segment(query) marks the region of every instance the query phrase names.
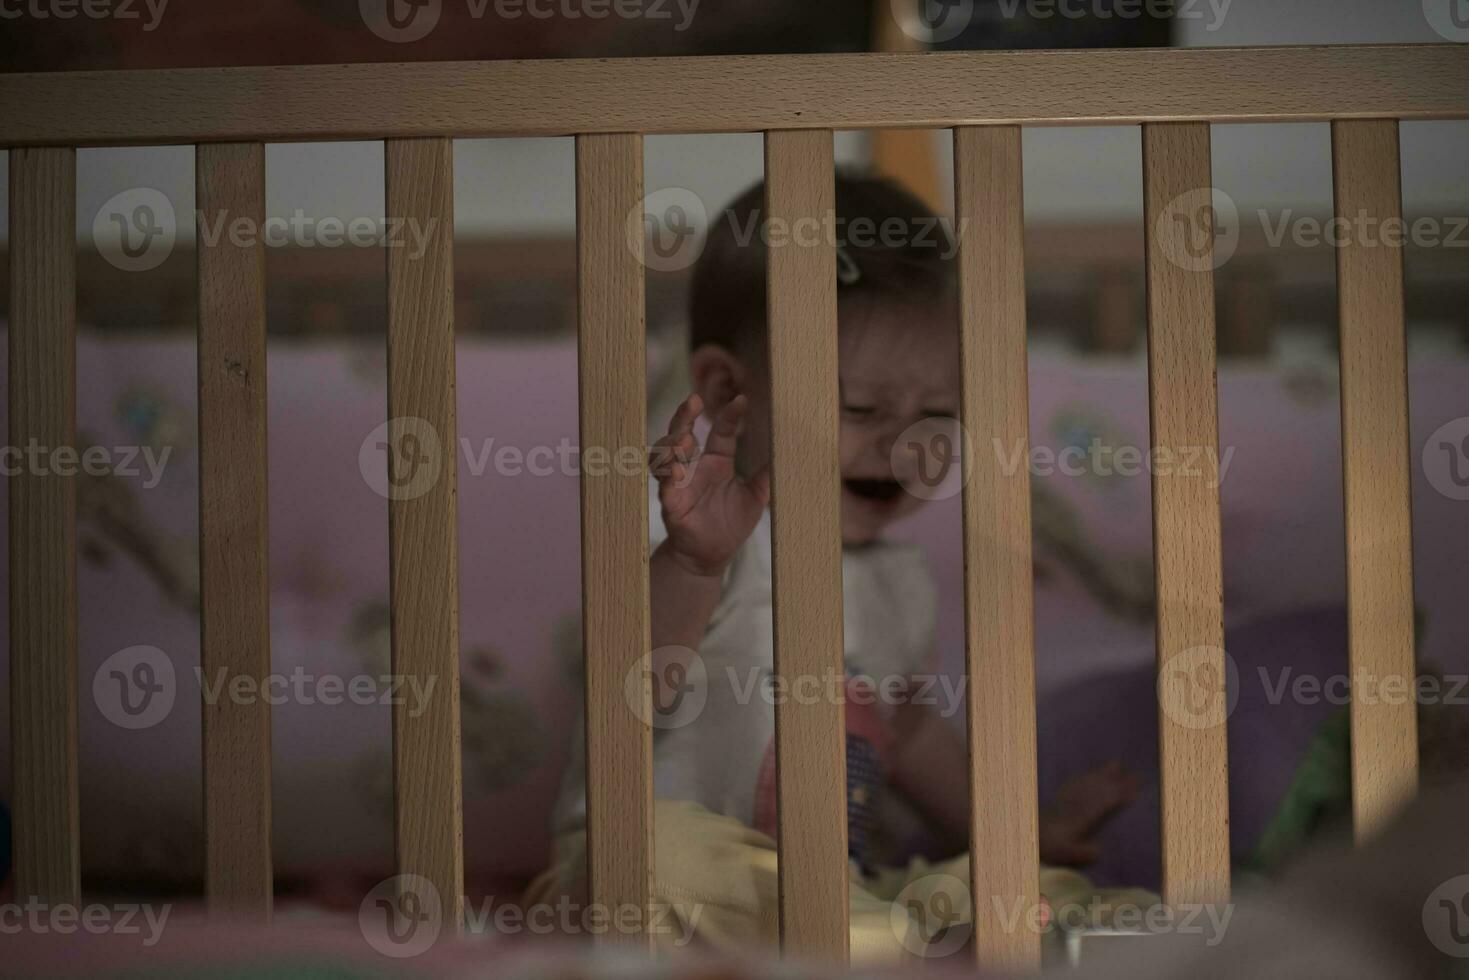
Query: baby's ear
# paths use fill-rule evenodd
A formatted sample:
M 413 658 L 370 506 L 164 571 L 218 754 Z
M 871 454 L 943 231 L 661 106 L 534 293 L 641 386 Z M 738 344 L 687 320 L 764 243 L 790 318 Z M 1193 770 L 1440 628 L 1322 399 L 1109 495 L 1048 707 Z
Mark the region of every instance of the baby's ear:
M 745 393 L 749 378 L 749 371 L 736 355 L 725 347 L 715 344 L 703 344 L 693 351 L 690 358 L 690 371 L 692 386 L 704 403 L 704 414 L 712 419 L 739 394 Z

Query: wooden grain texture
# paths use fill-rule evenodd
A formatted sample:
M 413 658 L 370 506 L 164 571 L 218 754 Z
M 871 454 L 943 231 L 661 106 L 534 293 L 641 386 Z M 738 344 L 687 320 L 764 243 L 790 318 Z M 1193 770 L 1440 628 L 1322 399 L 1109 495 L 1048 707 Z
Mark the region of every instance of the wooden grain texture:
M 0 74 L 0 146 L 46 143 L 98 145 L 250 140 L 276 141 L 445 135 L 462 137 L 628 132 L 751 132 L 770 129 L 931 128 L 970 124 L 1077 124 L 1158 121 L 1302 121 L 1352 117 L 1469 118 L 1469 45 L 1356 46 L 845 54 L 418 63 Z
M 79 830 L 77 774 L 76 627 L 76 476 L 62 474 L 60 466 L 24 467 L 9 478 L 9 624 L 14 882 L 16 900 L 36 899 L 51 904 L 75 904 L 79 899 Z M 66 147 L 11 151 L 9 162 L 10 284 L 8 375 L 9 446 L 75 450 L 76 151 Z
M 937 213 L 945 211 L 947 203 L 942 193 L 936 134 L 933 130 L 884 128 L 872 130 L 869 135 L 871 165 L 874 173 L 892 178 L 910 191 Z M 901 25 L 893 0 L 870 0 L 873 28 L 873 50 L 884 52 L 920 52 L 928 50 L 927 44 Z M 918 11 L 918 0 L 909 6 L 915 16 Z
M 609 909 L 649 909 L 653 855 L 651 693 L 644 659 L 650 649 L 647 478 L 641 466 L 595 466 L 588 462 L 581 477 L 582 586 L 585 657 L 588 870 L 591 900 Z M 638 134 L 579 135 L 577 139 L 578 356 L 580 432 L 583 460 L 620 460 L 646 442 L 644 279 L 642 257 L 643 144 Z M 610 930 L 598 938 L 651 946 L 646 915 L 637 931 Z M 640 686 L 624 687 L 631 672 L 642 679 Z
M 1162 124 L 1143 127 L 1143 142 L 1151 436 L 1154 454 L 1152 487 L 1156 586 L 1162 851 L 1164 899 L 1173 905 L 1227 900 L 1229 892 L 1226 663 L 1222 621 L 1222 569 L 1218 477 L 1218 440 L 1210 130 L 1207 124 Z
M 385 186 L 388 218 L 417 228 L 387 247 L 388 313 L 387 361 L 389 432 L 388 442 L 391 633 L 393 674 L 405 687 L 434 685 L 422 711 L 406 697 L 393 708 L 395 851 L 398 874 L 418 876 L 441 904 L 446 932 L 456 931 L 462 923 L 463 864 L 459 671 L 455 377 L 453 310 L 453 146 L 449 139 L 387 140 Z
M 1338 122 L 1332 129 L 1336 215 L 1352 229 L 1337 252 L 1341 350 L 1342 445 L 1344 473 L 1350 664 L 1353 698 L 1351 710 L 1354 825 L 1359 840 L 1373 836 L 1416 791 L 1418 765 L 1415 686 L 1410 459 L 1402 236 L 1385 231 L 1383 221 L 1402 221 L 1399 130 L 1396 120 Z
M 954 143 L 956 227 L 965 229 L 960 245 L 961 356 L 963 376 L 962 422 L 969 437 L 964 506 L 965 621 L 971 789 L 971 874 L 977 953 L 981 965 L 999 971 L 1032 971 L 1040 967 L 1039 933 L 1029 927 L 1030 915 L 1015 916 L 1015 909 L 1032 910 L 1038 906 L 1038 836 L 1032 543 L 1029 469 L 1024 463 L 1009 471 L 1006 459 L 1028 460 L 1028 403 L 1021 137 L 1018 127 L 956 129 Z
M 199 498 L 201 617 L 201 666 L 209 689 L 229 692 L 237 677 L 261 686 L 271 670 L 268 587 L 265 268 L 263 240 L 237 241 L 224 234 L 212 245 L 201 232 L 197 255 L 199 300 L 198 371 L 200 438 Z M 241 701 L 224 696 L 203 702 L 204 800 L 207 898 L 210 912 L 269 920 L 272 902 L 271 819 L 271 707 L 264 697 Z M 200 145 L 196 151 L 196 203 L 201 219 L 225 226 L 244 218 L 258 228 L 266 218 L 264 145 L 259 143 Z
M 827 233 L 811 234 L 810 227 L 827 228 L 835 209 L 833 137 L 830 131 L 771 132 L 765 136 L 766 215 L 773 229 L 768 256 L 769 355 L 771 392 L 772 562 L 774 669 L 789 691 L 813 682 L 823 691 L 844 675 L 838 410 L 839 405 L 835 247 Z M 846 762 L 843 707 L 835 699 L 784 699 L 775 706 L 781 947 L 788 953 L 845 962 L 849 951 Z

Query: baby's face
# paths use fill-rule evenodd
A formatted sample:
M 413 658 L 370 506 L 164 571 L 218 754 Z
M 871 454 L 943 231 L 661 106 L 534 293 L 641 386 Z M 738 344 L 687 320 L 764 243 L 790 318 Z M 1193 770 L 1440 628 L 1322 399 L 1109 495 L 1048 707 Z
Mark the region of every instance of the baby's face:
M 843 327 L 839 343 L 840 409 L 839 447 L 842 488 L 842 527 L 844 544 L 855 545 L 872 541 L 889 524 L 916 511 L 925 501 L 905 488 L 916 484 L 923 448 L 910 440 L 898 441 L 905 431 L 926 419 L 958 418 L 960 406 L 960 371 L 956 327 L 945 315 L 880 306 L 868 312 L 861 323 Z

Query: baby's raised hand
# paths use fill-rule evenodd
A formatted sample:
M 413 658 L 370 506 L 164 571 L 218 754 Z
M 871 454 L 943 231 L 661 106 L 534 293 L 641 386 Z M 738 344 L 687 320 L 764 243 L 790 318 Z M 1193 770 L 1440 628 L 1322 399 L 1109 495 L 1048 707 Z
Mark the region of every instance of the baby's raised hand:
M 1054 805 L 1040 815 L 1039 828 L 1041 860 L 1049 865 L 1084 866 L 1098 859 L 1102 850 L 1093 838 L 1111 817 L 1137 799 L 1142 789 L 1142 782 L 1139 776 L 1126 770 L 1119 762 L 1113 761 L 1071 779 L 1059 790 Z
M 738 396 L 720 411 L 701 451 L 692 428 L 703 409 L 702 400 L 694 393 L 679 406 L 670 423 L 668 433 L 655 443 L 650 454 L 650 469 L 658 481 L 663 520 L 668 533 L 668 546 L 683 569 L 698 575 L 720 576 L 758 523 L 771 495 L 768 466 L 746 481 L 735 472 L 736 444 L 748 403 L 744 395 Z

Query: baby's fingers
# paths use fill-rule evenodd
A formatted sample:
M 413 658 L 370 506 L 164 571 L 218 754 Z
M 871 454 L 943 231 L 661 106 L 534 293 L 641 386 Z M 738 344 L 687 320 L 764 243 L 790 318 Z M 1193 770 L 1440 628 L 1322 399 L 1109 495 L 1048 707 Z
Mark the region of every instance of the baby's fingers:
M 660 482 L 671 479 L 677 481 L 682 479 L 685 465 L 691 461 L 698 448 L 697 440 L 691 431 L 682 431 L 668 434 L 655 442 L 649 453 L 649 470 Z
M 679 405 L 669 423 L 668 436 L 674 436 L 684 432 L 692 432 L 693 425 L 703 410 L 703 403 L 699 395 L 695 393 L 690 395 Z
M 741 394 L 732 399 L 718 414 L 708 436 L 705 449 L 707 453 L 734 457 L 742 421 L 747 409 L 748 401 L 745 395 Z

